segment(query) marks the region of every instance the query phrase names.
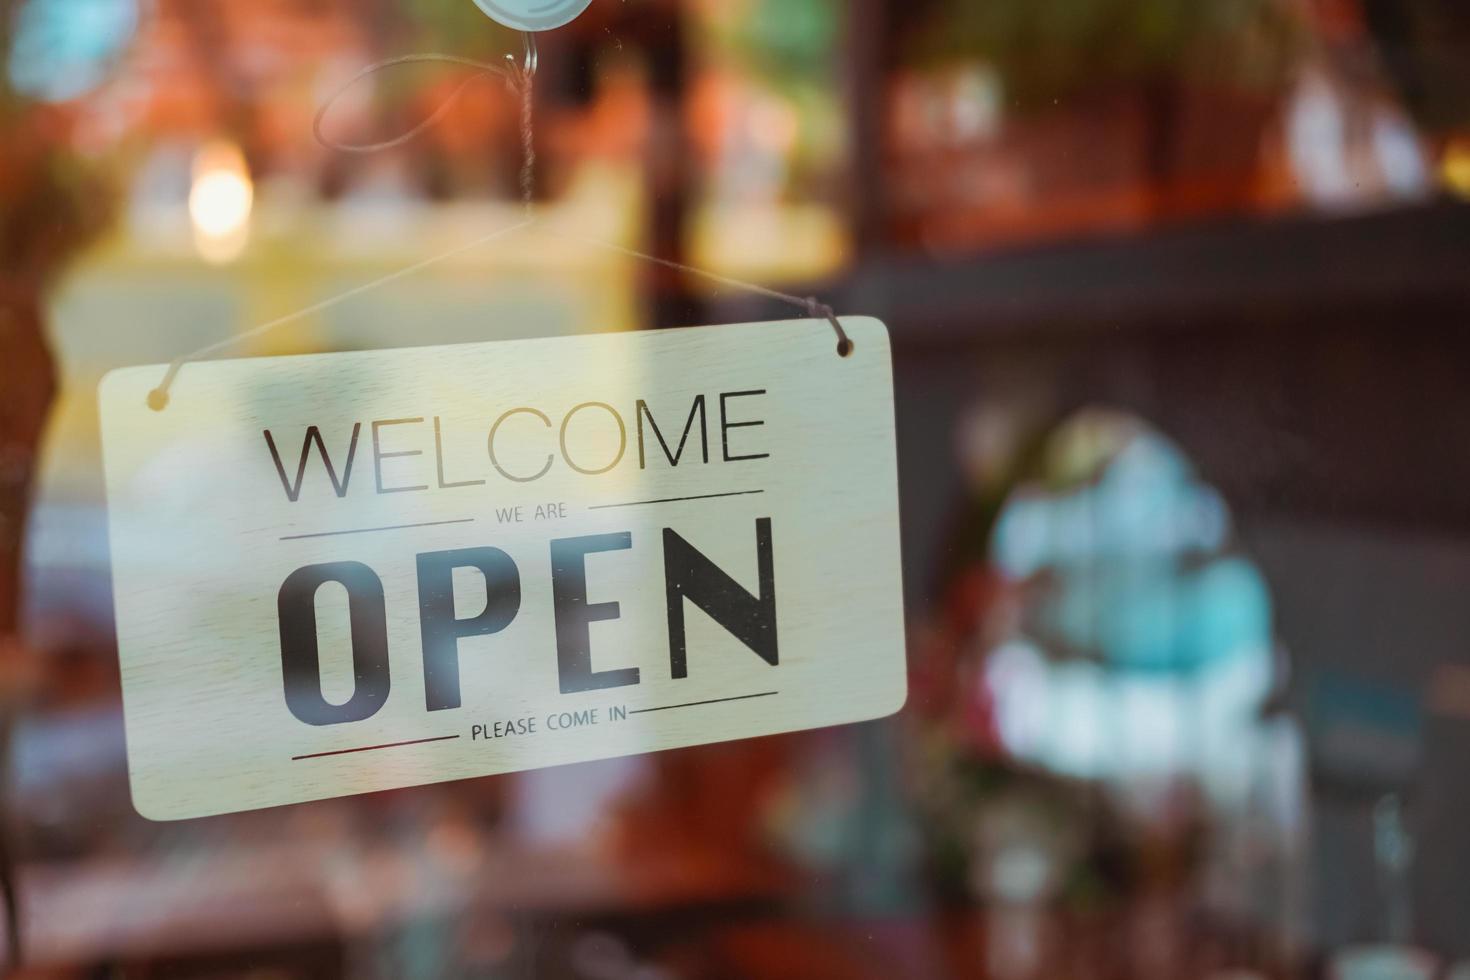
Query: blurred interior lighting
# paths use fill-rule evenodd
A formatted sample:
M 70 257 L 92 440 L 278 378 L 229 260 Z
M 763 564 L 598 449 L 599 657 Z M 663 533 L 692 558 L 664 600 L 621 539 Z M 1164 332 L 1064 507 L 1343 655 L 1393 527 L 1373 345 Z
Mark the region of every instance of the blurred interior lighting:
M 1461 198 L 1470 199 L 1470 138 L 1451 140 L 1445 150 L 1441 166 L 1442 177 L 1446 188 Z
M 205 260 L 214 263 L 226 263 L 238 257 L 247 243 L 254 193 L 252 181 L 243 154 L 235 144 L 217 140 L 202 147 L 194 158 L 189 210 L 197 249 Z
M 787 102 L 774 98 L 758 100 L 751 110 L 748 126 L 751 138 L 756 144 L 769 153 L 781 155 L 790 154 L 800 138 L 801 121 L 795 108 Z

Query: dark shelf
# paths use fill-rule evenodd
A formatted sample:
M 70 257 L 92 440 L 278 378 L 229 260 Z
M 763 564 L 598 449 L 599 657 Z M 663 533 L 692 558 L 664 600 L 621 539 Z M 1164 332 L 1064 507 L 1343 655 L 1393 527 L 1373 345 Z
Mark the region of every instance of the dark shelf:
M 1246 317 L 1258 320 L 1308 313 L 1311 320 L 1339 313 L 1394 309 L 1404 303 L 1470 305 L 1470 206 L 1443 202 L 1398 210 L 1348 216 L 1300 216 L 1272 219 L 1240 219 L 1138 235 L 982 254 L 957 260 L 899 257 L 877 260 L 858 270 L 838 290 L 843 311 L 880 316 L 890 323 L 899 346 L 928 343 L 969 343 L 1045 330 L 1132 330 L 1164 326 L 1186 328 Z

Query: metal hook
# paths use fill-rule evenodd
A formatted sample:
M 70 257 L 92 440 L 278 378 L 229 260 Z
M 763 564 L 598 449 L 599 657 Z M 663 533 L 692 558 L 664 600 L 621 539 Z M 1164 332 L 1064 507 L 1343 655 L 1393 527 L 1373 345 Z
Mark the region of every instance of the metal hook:
M 539 66 L 539 53 L 534 34 L 529 32 L 522 32 L 524 51 L 523 61 L 520 65 L 516 65 L 513 56 L 508 54 L 504 57 L 510 64 L 513 73 L 518 79 L 523 80 L 534 78 Z

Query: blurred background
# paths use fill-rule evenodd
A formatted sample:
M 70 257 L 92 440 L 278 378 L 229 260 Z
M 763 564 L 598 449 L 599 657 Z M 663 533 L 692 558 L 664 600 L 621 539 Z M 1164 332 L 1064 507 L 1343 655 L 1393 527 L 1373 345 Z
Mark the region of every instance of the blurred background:
M 536 206 L 597 238 L 885 319 L 894 336 L 912 697 L 900 716 L 880 723 L 169 825 L 140 819 L 127 791 L 95 390 L 111 367 L 165 361 L 512 223 L 520 215 L 518 105 L 501 84 L 440 63 L 400 66 L 351 86 L 323 121 L 334 141 L 386 141 L 449 106 L 419 138 L 378 154 L 338 153 L 312 137 L 315 111 L 370 61 L 426 51 L 496 62 L 522 45 L 465 0 L 4 0 L 0 5 L 0 565 L 1 862 L 10 975 L 31 978 L 802 978 L 1454 978 L 1470 973 L 1470 738 L 1470 8 L 1461 0 L 598 0 L 572 25 L 539 38 Z M 496 242 L 242 347 L 254 356 L 785 318 L 790 310 L 615 255 L 537 236 Z

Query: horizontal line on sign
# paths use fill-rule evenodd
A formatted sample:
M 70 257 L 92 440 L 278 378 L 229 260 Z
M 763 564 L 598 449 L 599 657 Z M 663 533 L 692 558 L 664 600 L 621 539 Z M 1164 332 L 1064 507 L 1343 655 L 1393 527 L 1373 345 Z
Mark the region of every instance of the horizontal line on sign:
M 302 540 L 410 529 L 465 524 L 475 522 L 475 518 L 406 524 L 328 532 L 284 536 L 279 539 L 285 541 Z
M 763 494 L 765 490 L 754 490 L 752 491 L 743 491 L 658 499 L 615 504 L 591 506 L 588 510 L 615 509 L 680 502 L 704 500 Z
M 632 714 L 650 713 L 686 708 L 776 696 L 780 692 L 768 692 L 693 702 L 652 708 L 633 710 L 628 713 Z
M 460 735 L 451 735 L 377 745 L 294 756 L 291 761 L 297 761 L 350 754 L 446 741 L 462 738 Z

